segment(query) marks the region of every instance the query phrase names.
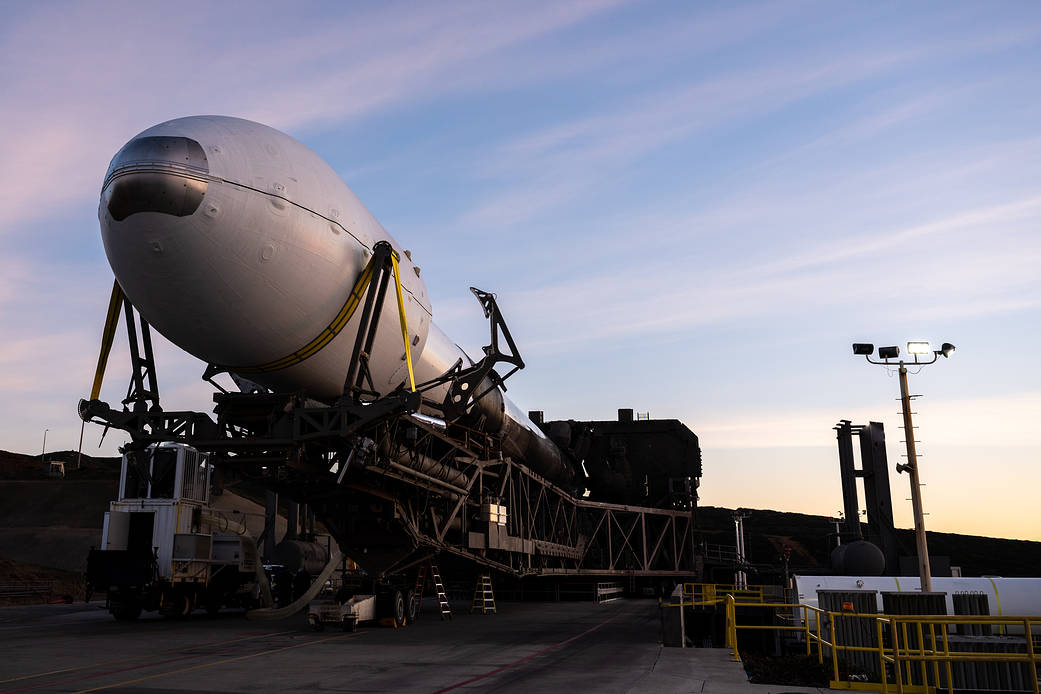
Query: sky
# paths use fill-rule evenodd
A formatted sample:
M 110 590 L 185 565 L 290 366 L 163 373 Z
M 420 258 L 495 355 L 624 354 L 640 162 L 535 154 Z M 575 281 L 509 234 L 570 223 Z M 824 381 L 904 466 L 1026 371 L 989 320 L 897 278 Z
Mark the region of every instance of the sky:
M 112 279 L 96 222 L 100 186 L 110 158 L 127 140 L 155 123 L 184 115 L 217 114 L 253 119 L 287 132 L 321 154 L 423 269 L 438 325 L 469 351 L 485 343 L 487 326 L 468 286 L 494 291 L 528 367 L 508 381 L 509 394 L 522 409 L 542 409 L 548 419 L 612 419 L 622 407 L 684 422 L 700 437 L 704 462 L 700 504 L 835 514 L 842 508 L 834 427 L 839 419 L 884 422 L 891 465 L 903 460 L 896 373 L 852 356 L 851 342 L 904 346 L 908 339 L 955 343 L 954 356 L 911 373 L 928 529 L 1041 541 L 1041 369 L 1036 355 L 1041 327 L 1041 10 L 1037 3 L 631 2 L 626 1 L 377 3 L 177 3 L 0 3 L 0 449 L 31 453 L 47 450 L 78 448 L 80 429 L 75 404 L 89 393 Z M 202 364 L 160 338 L 156 366 L 166 409 L 211 407 Z M 130 365 L 118 336 L 102 398 L 114 404 L 124 397 Z M 126 437 L 89 426 L 83 451 L 113 454 Z M 897 525 L 911 526 L 907 476 L 891 473 Z

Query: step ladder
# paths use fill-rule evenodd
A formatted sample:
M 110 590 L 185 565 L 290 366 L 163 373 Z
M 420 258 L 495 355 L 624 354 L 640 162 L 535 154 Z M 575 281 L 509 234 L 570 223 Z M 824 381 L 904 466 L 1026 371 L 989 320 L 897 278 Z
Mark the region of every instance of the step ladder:
M 426 580 L 426 572 L 428 563 L 421 563 L 418 570 L 416 585 L 413 592 L 415 600 L 417 601 L 416 608 L 416 618 L 418 618 L 421 610 Z
M 496 609 L 490 574 L 481 574 L 475 587 L 475 591 L 470 613 L 478 612 L 482 614 L 496 614 Z
M 430 573 L 439 603 L 440 617 L 442 621 L 447 617 L 450 622 L 452 618 L 452 612 L 439 571 L 436 565 L 429 561 Z
M 419 566 L 416 585 L 414 592 L 417 602 L 417 607 L 416 611 L 417 619 L 421 609 L 423 596 L 425 590 L 426 578 L 428 570 L 434 586 L 439 605 L 440 617 L 443 621 L 446 617 L 451 620 L 452 614 L 443 583 L 437 567 L 431 560 Z

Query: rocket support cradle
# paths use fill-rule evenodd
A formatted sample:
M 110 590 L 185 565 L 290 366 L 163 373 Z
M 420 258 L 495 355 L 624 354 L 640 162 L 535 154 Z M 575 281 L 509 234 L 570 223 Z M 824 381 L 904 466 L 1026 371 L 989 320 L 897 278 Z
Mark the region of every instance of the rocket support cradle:
M 689 509 L 649 509 L 588 502 L 573 495 L 573 463 L 502 394 L 504 379 L 524 365 L 492 295 L 473 289 L 490 324 L 491 341 L 476 364 L 435 326 L 420 271 L 322 159 L 293 139 L 265 126 L 237 119 L 207 116 L 172 120 L 142 132 L 115 155 L 105 179 L 98 213 L 106 250 L 116 278 L 92 399 L 80 403 L 81 418 L 128 431 L 136 448 L 154 441 L 180 441 L 215 454 L 215 462 L 311 506 L 347 554 L 374 575 L 400 570 L 440 551 L 516 574 L 691 575 L 694 569 L 692 515 Z M 149 326 L 210 365 L 205 375 L 221 392 L 214 394 L 216 420 L 201 412 L 164 412 L 159 405 Z M 133 378 L 121 412 L 98 400 L 101 376 L 122 305 L 126 314 Z M 211 377 L 226 370 L 246 392 L 227 393 Z M 397 301 L 384 302 L 393 275 Z M 493 368 L 502 362 L 513 367 L 503 378 Z

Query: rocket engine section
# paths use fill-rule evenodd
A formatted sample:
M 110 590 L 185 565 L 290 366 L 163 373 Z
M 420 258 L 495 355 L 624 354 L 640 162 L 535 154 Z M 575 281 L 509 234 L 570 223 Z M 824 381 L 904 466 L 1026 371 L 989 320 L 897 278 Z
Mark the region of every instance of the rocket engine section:
M 288 135 L 254 122 L 229 117 L 199 116 L 166 121 L 137 135 L 115 155 L 105 176 L 98 215 L 106 254 L 120 287 L 142 316 L 172 342 L 203 361 L 276 392 L 299 393 L 328 404 L 341 396 L 360 321 L 359 296 L 353 291 L 378 243 L 387 242 L 398 256 L 407 333 L 417 384 L 442 376 L 460 359 L 464 367 L 473 364 L 466 354 L 432 322 L 432 307 L 421 273 L 409 254 L 390 236 L 324 160 Z M 502 437 L 504 452 L 562 486 L 569 486 L 575 474 L 557 447 L 494 387 L 468 411 L 472 421 L 482 422 L 485 432 Z M 409 377 L 396 303 L 384 302 L 368 363 L 375 391 L 382 397 L 406 383 Z M 437 402 L 449 395 L 448 385 L 424 395 Z

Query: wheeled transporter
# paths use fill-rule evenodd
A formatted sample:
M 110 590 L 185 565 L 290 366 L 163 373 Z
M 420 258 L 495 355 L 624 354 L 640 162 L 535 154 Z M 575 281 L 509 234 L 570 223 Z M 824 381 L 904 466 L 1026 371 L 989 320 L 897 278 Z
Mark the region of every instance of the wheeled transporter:
M 182 443 L 159 443 L 123 456 L 118 499 L 112 502 L 104 520 L 101 548 L 91 550 L 88 558 L 87 579 L 88 592 L 105 591 L 109 611 L 119 620 L 134 620 L 144 611 L 158 611 L 167 616 L 185 616 L 198 607 L 214 613 L 224 606 L 252 607 L 258 604 L 260 592 L 258 577 L 259 560 L 256 544 L 239 522 L 218 515 L 209 505 L 211 467 L 207 456 Z

